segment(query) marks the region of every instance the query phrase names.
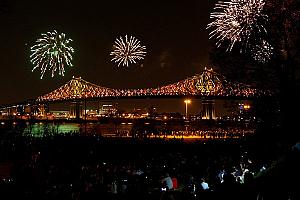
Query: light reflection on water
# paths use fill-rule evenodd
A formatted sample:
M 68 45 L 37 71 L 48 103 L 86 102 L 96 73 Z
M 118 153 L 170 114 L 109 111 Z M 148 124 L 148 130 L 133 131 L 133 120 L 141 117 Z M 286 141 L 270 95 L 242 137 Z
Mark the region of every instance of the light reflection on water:
M 24 134 L 30 134 L 33 136 L 42 136 L 46 133 L 57 134 L 66 134 L 72 132 L 78 132 L 80 129 L 80 124 L 74 123 L 57 124 L 45 123 L 46 124 L 40 123 L 36 123 L 31 125 L 28 124 L 26 128 L 24 130 Z
M 237 127 L 232 129 L 224 128 L 216 127 L 218 128 L 212 128 L 209 126 L 194 124 L 165 124 L 167 123 L 159 124 L 152 123 L 112 122 L 108 122 L 104 123 L 100 122 L 82 123 L 72 123 L 58 122 L 48 123 L 42 122 L 31 124 L 28 122 L 21 124 L 18 123 L 12 124 L 12 130 L 25 136 L 38 137 L 48 137 L 46 136 L 77 134 L 110 137 L 143 137 L 146 135 L 155 137 L 159 135 L 164 136 L 182 136 L 205 137 L 203 138 L 211 137 L 224 138 L 243 137 L 248 135 L 252 135 L 255 133 L 255 129 L 251 128 L 247 128 Z
M 58 124 L 52 123 L 39 123 L 31 124 L 30 126 L 29 122 L 23 132 L 25 136 L 26 135 L 30 135 L 35 137 L 39 137 L 47 135 L 66 134 L 70 134 L 74 133 L 83 132 L 91 133 L 101 135 L 105 135 L 124 131 L 128 132 L 132 129 L 132 124 L 121 124 L 117 125 L 111 124 L 89 123 L 85 124 L 75 123 L 62 123 Z

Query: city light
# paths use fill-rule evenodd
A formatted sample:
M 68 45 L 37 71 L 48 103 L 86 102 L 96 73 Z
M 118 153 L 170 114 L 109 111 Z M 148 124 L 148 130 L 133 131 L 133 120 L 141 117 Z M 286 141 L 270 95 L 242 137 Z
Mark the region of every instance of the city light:
M 185 107 L 185 114 L 187 120 L 188 112 L 188 104 L 192 103 L 191 102 L 191 100 L 190 99 L 186 99 L 185 101 L 184 99 Z
M 191 103 L 191 100 L 188 99 L 184 101 L 184 103 L 189 104 Z
M 246 104 L 242 106 L 244 107 L 243 108 L 246 110 L 250 109 L 250 105 Z

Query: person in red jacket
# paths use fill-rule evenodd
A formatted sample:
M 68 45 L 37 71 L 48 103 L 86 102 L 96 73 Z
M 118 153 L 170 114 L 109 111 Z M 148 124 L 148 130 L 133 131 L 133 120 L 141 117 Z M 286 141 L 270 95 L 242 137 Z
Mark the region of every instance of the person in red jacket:
M 173 185 L 173 189 L 177 189 L 178 187 L 178 182 L 176 177 L 173 177 L 172 179 Z

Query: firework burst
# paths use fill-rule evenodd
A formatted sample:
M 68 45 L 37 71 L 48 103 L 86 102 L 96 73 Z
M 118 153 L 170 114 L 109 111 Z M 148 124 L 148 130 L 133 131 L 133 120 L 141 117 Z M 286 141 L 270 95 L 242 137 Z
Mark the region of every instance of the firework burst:
M 114 45 L 113 46 L 113 50 L 110 54 L 111 56 L 115 56 L 110 60 L 118 64 L 118 68 L 121 64 L 123 66 L 127 66 L 127 67 L 132 63 L 136 63 L 136 60 L 143 60 L 146 53 L 146 47 L 141 45 L 139 40 L 132 36 L 128 37 L 126 34 L 124 41 L 122 37 L 117 38 Z
M 251 49 L 251 52 L 253 59 L 261 63 L 266 63 L 270 60 L 272 55 L 273 55 L 273 48 L 267 41 L 263 40 L 260 43 L 255 46 L 255 48 Z
M 41 76 L 40 78 L 42 79 L 47 69 L 51 71 L 52 78 L 58 69 L 59 75 L 64 76 L 65 66 L 73 66 L 71 62 L 73 57 L 74 49 L 69 45 L 72 39 L 68 39 L 64 33 L 58 33 L 55 29 L 54 31 L 41 34 L 41 38 L 37 39 L 35 45 L 30 48 L 32 53 L 30 56 L 30 61 L 34 66 L 32 70 L 33 71 L 38 68 L 40 69 Z
M 214 29 L 209 33 L 210 39 L 214 37 L 217 41 L 216 44 L 218 48 L 226 41 L 230 42 L 227 48 L 227 51 L 231 51 L 233 47 L 237 42 L 241 42 L 245 48 L 249 48 L 249 40 L 254 41 L 254 35 L 258 35 L 261 33 L 267 33 L 267 32 L 264 26 L 264 22 L 267 21 L 267 16 L 262 13 L 264 5 L 264 0 L 232 0 L 228 2 L 221 1 L 216 4 L 215 8 L 216 12 L 211 13 L 210 17 L 213 21 L 207 25 L 207 29 Z

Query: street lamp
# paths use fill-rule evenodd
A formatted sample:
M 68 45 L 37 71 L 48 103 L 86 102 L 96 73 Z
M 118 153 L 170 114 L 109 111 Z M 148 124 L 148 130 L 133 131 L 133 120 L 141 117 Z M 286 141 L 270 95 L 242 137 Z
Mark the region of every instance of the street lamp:
M 186 99 L 185 101 L 184 99 L 185 106 L 185 110 L 186 120 L 187 118 L 187 105 L 191 103 L 191 100 L 190 99 Z

